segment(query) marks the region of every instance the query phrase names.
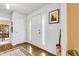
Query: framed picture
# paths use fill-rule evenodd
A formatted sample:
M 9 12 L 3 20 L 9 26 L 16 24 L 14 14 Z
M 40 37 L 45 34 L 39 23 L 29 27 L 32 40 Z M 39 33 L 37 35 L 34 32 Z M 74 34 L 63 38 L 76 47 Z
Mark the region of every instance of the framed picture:
M 55 9 L 57 10 L 54 10 L 50 12 L 49 13 L 49 24 L 59 23 L 59 9 Z

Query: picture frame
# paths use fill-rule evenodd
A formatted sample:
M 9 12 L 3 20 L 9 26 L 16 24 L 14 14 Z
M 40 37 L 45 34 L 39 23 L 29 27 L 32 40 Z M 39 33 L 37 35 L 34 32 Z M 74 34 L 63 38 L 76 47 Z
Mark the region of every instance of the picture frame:
M 49 12 L 49 24 L 52 24 L 59 23 L 59 9 L 54 10 Z

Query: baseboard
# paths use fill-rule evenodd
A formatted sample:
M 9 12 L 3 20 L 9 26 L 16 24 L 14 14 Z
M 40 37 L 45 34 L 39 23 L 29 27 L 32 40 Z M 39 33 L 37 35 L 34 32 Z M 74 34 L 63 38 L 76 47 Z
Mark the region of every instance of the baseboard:
M 0 42 L 0 45 L 11 44 L 11 42 Z
M 14 46 L 25 43 L 26 42 L 19 42 L 21 43 L 11 44 Z

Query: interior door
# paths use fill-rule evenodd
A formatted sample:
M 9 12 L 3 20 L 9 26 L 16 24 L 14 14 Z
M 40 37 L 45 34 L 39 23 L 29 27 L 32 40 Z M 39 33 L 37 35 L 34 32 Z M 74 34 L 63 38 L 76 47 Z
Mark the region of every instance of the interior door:
M 35 44 L 39 46 L 41 46 L 42 42 L 42 18 L 41 14 L 40 14 L 33 16 L 31 19 L 31 41 Z
M 24 27 L 25 23 L 24 25 L 25 21 L 24 22 L 25 18 L 24 15 L 14 12 L 13 15 L 12 20 L 13 24 L 13 28 L 12 39 L 12 43 L 13 45 L 18 44 L 25 42 L 25 25 Z

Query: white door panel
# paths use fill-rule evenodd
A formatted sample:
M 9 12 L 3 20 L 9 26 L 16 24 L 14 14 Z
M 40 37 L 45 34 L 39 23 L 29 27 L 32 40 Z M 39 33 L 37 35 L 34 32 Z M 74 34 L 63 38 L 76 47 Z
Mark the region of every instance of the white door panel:
M 12 42 L 13 45 L 23 43 L 21 42 L 25 42 L 25 25 L 24 27 L 25 23 L 24 25 L 25 21 L 24 15 L 17 13 L 14 12 L 13 15 L 12 20 L 13 24 L 13 28 L 12 39 L 13 39 Z
M 42 18 L 40 14 L 37 15 L 32 17 L 31 22 L 31 38 L 32 42 L 33 42 L 38 45 L 42 44 L 42 31 L 41 33 L 42 27 Z

